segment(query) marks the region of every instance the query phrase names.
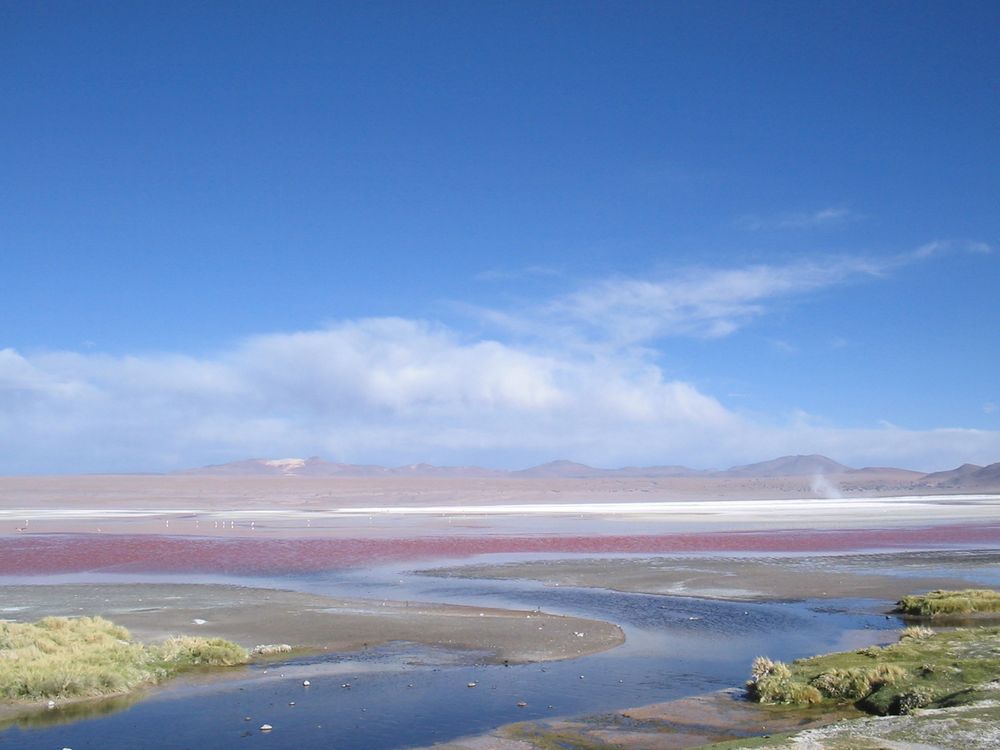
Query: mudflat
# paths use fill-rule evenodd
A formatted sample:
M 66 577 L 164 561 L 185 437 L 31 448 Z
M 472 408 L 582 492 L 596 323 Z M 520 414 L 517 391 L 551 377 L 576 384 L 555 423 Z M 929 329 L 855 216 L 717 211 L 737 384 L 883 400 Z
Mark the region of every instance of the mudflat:
M 571 658 L 611 649 L 625 641 L 621 628 L 609 623 L 537 612 L 417 602 L 335 598 L 298 592 L 227 585 L 179 584 L 96 584 L 3 586 L 2 617 L 20 621 L 32 621 L 46 616 L 100 615 L 128 628 L 140 640 L 157 641 L 172 635 L 220 636 L 249 648 L 261 644 L 284 643 L 296 648 L 314 650 L 353 651 L 395 641 L 480 652 L 484 661 L 537 662 Z
M 479 579 L 530 579 L 553 585 L 595 587 L 625 592 L 745 600 L 861 598 L 893 601 L 917 590 L 973 588 L 986 578 L 993 585 L 1000 584 L 1000 550 L 940 551 L 762 557 L 672 557 L 571 559 L 457 566 L 424 571 L 425 575 Z

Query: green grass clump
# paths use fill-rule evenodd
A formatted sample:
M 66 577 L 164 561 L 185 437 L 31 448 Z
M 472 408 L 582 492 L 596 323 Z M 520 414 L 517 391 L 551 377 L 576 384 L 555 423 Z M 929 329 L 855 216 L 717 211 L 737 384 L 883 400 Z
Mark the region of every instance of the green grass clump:
M 755 659 L 751 668 L 751 679 L 745 684 L 752 698 L 762 703 L 777 704 L 808 704 L 821 702 L 822 696 L 815 687 L 793 680 L 791 671 L 786 663 L 760 656 Z
M 897 611 L 911 615 L 932 617 L 946 615 L 959 615 L 983 613 L 1000 613 L 1000 592 L 988 589 L 937 590 L 924 594 L 906 596 L 897 603 Z
M 821 674 L 811 680 L 810 684 L 819 690 L 825 697 L 837 700 L 857 701 L 866 697 L 885 684 L 895 684 L 905 677 L 906 671 L 896 665 L 882 663 L 872 667 L 862 667 L 843 669 L 835 669 Z
M 133 641 L 128 630 L 100 617 L 61 618 L 48 617 L 36 623 L 0 622 L 0 699 L 12 701 L 28 701 L 106 696 L 125 693 L 143 685 L 155 683 L 184 670 L 203 665 L 228 665 L 246 663 L 248 656 L 245 650 L 222 639 L 180 638 L 171 639 L 161 646 L 149 646 Z
M 229 641 L 219 638 L 206 638 L 183 636 L 168 639 L 160 648 L 160 658 L 169 663 L 184 667 L 203 666 L 230 666 L 247 663 L 248 656 L 247 650 Z
M 956 630 L 944 633 L 910 632 L 904 631 L 899 642 L 873 652 L 869 650 L 831 654 L 796 661 L 789 665 L 759 657 L 753 663 L 748 689 L 749 697 L 762 703 L 801 704 L 828 702 L 835 704 L 852 703 L 862 710 L 880 715 L 906 713 L 925 706 L 942 706 L 965 702 L 967 697 L 977 695 L 979 688 L 1000 676 L 1000 627 Z

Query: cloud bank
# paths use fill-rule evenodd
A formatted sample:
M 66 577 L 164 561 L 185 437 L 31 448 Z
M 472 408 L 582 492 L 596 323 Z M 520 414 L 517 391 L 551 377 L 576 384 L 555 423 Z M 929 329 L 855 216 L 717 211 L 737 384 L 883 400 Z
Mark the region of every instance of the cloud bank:
M 45 462 L 69 461 L 73 468 L 165 468 L 200 461 L 252 455 L 319 453 L 344 459 L 397 461 L 473 459 L 495 464 L 498 457 L 516 461 L 563 451 L 597 456 L 597 447 L 627 437 L 629 426 L 666 433 L 724 431 L 735 419 L 726 409 L 688 383 L 665 380 L 658 368 L 641 359 L 539 353 L 492 340 L 463 340 L 455 331 L 421 321 L 386 318 L 342 322 L 320 330 L 252 337 L 210 358 L 167 355 L 116 357 L 65 352 L 26 356 L 9 349 L 0 351 L 0 432 L 5 436 L 4 471 L 44 469 Z
M 75 352 L 26 353 L 0 349 L 0 472 L 167 470 L 252 456 L 321 455 L 335 460 L 397 464 L 422 461 L 516 467 L 564 456 L 602 466 L 682 463 L 698 468 L 719 467 L 788 453 L 821 452 L 849 463 L 888 463 L 936 470 L 967 460 L 989 461 L 1000 457 L 1000 432 L 963 429 L 911 431 L 883 424 L 860 430 L 824 426 L 796 416 L 766 423 L 733 410 L 695 384 L 666 377 L 649 342 L 668 336 L 718 337 L 729 335 L 766 312 L 771 301 L 883 274 L 888 264 L 844 258 L 795 264 L 687 273 L 663 280 L 615 279 L 593 283 L 522 313 L 494 312 L 494 320 L 506 324 L 506 337 L 471 336 L 438 323 L 389 317 L 338 321 L 317 330 L 251 336 L 211 355 L 156 354 L 121 356 Z

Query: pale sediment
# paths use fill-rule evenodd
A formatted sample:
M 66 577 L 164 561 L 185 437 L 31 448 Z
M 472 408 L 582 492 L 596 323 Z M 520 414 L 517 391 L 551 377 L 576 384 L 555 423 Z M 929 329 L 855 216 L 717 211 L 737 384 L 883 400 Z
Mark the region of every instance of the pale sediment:
M 313 650 L 351 651 L 395 641 L 481 652 L 484 659 L 515 663 L 573 658 L 610 649 L 625 641 L 620 627 L 605 622 L 526 611 L 408 601 L 345 599 L 288 591 L 224 585 L 173 584 L 76 584 L 72 585 L 7 586 L 0 588 L 4 606 L 0 616 L 20 621 L 32 621 L 48 615 L 101 615 L 128 628 L 140 640 L 154 641 L 178 634 L 224 637 L 249 648 L 259 644 L 286 643 L 294 647 Z
M 535 580 L 551 585 L 593 587 L 635 593 L 743 600 L 862 598 L 894 600 L 915 591 L 934 589 L 961 589 L 977 585 L 990 570 L 1000 571 L 1000 550 L 936 551 L 899 553 L 769 557 L 751 556 L 604 558 L 530 561 L 501 564 L 477 564 L 422 571 L 425 575 L 479 579 Z

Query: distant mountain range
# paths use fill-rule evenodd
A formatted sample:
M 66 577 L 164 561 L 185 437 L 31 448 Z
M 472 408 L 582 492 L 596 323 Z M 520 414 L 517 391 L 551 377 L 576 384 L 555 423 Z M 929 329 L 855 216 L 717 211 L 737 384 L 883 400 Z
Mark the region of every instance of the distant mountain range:
M 437 466 L 425 463 L 394 467 L 330 462 L 318 457 L 279 459 L 250 459 L 177 472 L 188 475 L 223 476 L 373 477 L 416 477 L 594 479 L 603 478 L 660 478 L 761 479 L 829 477 L 852 483 L 870 481 L 915 488 L 939 488 L 943 490 L 1000 488 L 1000 462 L 984 466 L 965 464 L 953 470 L 930 473 L 887 467 L 852 468 L 821 455 L 791 455 L 753 464 L 736 466 L 720 471 L 703 471 L 675 465 L 605 469 L 565 460 L 559 460 L 524 469 L 509 471 L 470 466 Z
M 944 488 L 982 488 L 1000 485 L 1000 461 L 983 467 L 973 464 L 964 464 L 956 469 L 928 474 L 923 477 L 923 481 L 933 486 Z
M 329 462 L 318 457 L 278 459 L 251 459 L 185 470 L 176 473 L 191 475 L 248 476 L 277 475 L 313 477 L 456 477 L 498 477 L 510 474 L 509 472 L 478 467 L 442 467 L 424 463 L 395 467 L 387 467 L 376 465 L 364 465 Z

